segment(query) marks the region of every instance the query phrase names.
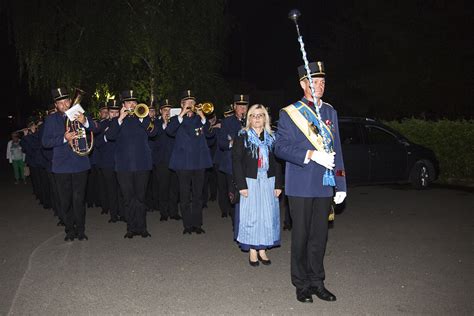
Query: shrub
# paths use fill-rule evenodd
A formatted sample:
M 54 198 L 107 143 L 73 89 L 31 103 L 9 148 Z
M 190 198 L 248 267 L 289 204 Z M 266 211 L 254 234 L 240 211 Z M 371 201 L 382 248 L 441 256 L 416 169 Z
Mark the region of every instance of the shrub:
M 474 180 L 474 170 L 473 166 L 474 160 L 474 120 L 465 121 L 467 120 L 454 121 L 450 120 L 429 121 L 413 119 L 406 119 L 400 122 L 396 121 L 385 122 L 385 123 L 405 136 L 410 140 L 433 150 L 438 158 L 440 166 L 440 180 L 443 182 L 451 182 L 454 180 Z

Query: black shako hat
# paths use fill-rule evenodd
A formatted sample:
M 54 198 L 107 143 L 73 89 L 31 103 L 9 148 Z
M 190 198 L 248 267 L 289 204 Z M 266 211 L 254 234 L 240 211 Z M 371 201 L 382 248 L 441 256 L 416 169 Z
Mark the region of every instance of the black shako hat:
M 173 106 L 169 104 L 169 100 L 168 99 L 164 99 L 166 100 L 162 101 L 162 103 L 159 108 L 161 109 L 166 108 L 170 108 Z
M 120 93 L 121 101 L 137 101 L 137 98 L 133 90 L 125 90 Z
M 110 99 L 107 103 L 107 106 L 109 110 L 120 110 L 121 108 L 121 103 L 114 99 Z
M 62 87 L 60 87 L 51 90 L 51 93 L 54 101 L 58 101 L 64 99 L 69 98 L 69 92 L 66 88 Z
M 235 95 L 234 96 L 234 104 L 244 105 L 248 105 L 249 103 L 249 95 L 239 94 Z
M 108 109 L 108 102 L 104 102 L 106 101 L 102 102 L 101 103 L 99 107 L 99 110 L 106 109 Z
M 310 74 L 312 78 L 315 77 L 325 78 L 325 72 L 324 65 L 322 61 L 316 61 L 318 62 L 313 62 L 309 63 Z M 298 71 L 299 79 L 300 81 L 306 79 L 307 77 L 307 72 L 304 65 L 302 65 L 298 67 Z
M 186 101 L 184 100 L 191 99 L 196 100 L 196 98 L 194 92 L 191 90 L 185 90 L 181 95 L 181 101 Z

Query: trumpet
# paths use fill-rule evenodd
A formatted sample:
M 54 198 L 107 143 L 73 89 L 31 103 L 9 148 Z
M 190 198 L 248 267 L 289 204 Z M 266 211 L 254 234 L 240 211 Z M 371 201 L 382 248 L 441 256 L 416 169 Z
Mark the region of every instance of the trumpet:
M 202 111 L 205 115 L 209 115 L 214 112 L 214 106 L 213 104 L 209 102 L 204 102 L 206 103 L 202 103 L 194 105 L 191 109 L 193 112 L 197 112 L 198 110 L 202 110 Z
M 149 108 L 146 104 L 142 103 L 140 103 L 136 105 L 134 109 L 127 110 L 129 116 L 135 116 L 139 118 L 144 118 L 149 115 Z

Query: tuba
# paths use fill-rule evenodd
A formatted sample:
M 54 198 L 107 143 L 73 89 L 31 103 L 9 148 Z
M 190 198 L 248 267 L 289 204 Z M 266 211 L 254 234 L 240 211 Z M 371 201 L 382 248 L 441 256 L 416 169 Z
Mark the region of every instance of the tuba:
M 203 103 L 197 104 L 192 107 L 192 111 L 195 112 L 196 112 L 201 109 L 202 111 L 205 115 L 209 115 L 214 112 L 214 106 L 213 104 L 209 102 L 207 102 Z
M 75 132 L 76 136 L 70 143 L 71 148 L 74 152 L 80 156 L 86 156 L 92 151 L 93 145 L 94 140 L 92 130 L 88 134 L 84 127 L 81 123 L 76 120 L 72 121 L 68 118 L 66 122 L 66 131 L 70 131 Z M 85 92 L 79 88 L 75 88 L 74 97 L 70 107 L 80 103 Z M 94 122 L 89 122 L 89 124 L 94 124 Z

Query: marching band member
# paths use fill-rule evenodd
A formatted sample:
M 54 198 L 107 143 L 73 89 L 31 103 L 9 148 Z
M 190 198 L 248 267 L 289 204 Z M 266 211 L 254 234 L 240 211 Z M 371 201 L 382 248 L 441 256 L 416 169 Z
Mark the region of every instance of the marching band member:
M 238 132 L 245 126 L 245 117 L 247 112 L 249 101 L 249 96 L 241 94 L 234 96 L 233 110 L 234 114 L 223 119 L 221 130 L 218 135 L 218 146 L 223 153 L 220 162 L 219 171 L 224 173 L 226 181 L 225 186 L 227 194 L 234 191 L 232 190 L 234 185 L 232 175 L 232 155 L 231 153 L 233 142 L 237 136 Z M 222 214 L 222 217 L 226 217 L 230 213 L 232 221 L 234 221 L 233 214 L 233 206 L 229 203 Z
M 80 240 L 88 239 L 85 233 L 85 195 L 87 180 L 87 174 L 90 167 L 89 157 L 77 155 L 68 144 L 78 137 L 75 131 L 65 130 L 66 122 L 66 112 L 69 108 L 71 104 L 71 100 L 67 91 L 63 88 L 52 89 L 52 94 L 56 107 L 58 111 L 51 115 L 47 116 L 44 125 L 44 132 L 41 140 L 44 147 L 53 149 L 52 168 L 58 192 L 60 208 L 64 218 L 66 236 L 64 241 L 71 241 L 77 238 Z M 97 127 L 91 119 L 80 112 L 75 118 L 85 129 L 93 131 L 97 131 Z
M 153 125 L 149 116 L 140 118 L 135 115 L 130 115 L 137 105 L 137 100 L 133 90 L 126 90 L 121 93 L 122 106 L 119 116 L 113 119 L 105 135 L 108 140 L 116 142 L 115 155 L 115 169 L 122 194 L 124 198 L 124 203 L 125 215 L 127 223 L 127 231 L 123 238 L 132 238 L 136 235 L 140 235 L 144 238 L 151 236 L 147 230 L 145 197 L 148 180 L 152 166 L 151 151 L 148 142 L 148 138 L 156 135 L 156 130 Z
M 175 171 L 174 171 L 169 168 L 171 156 L 174 146 L 175 138 L 165 133 L 161 133 L 155 138 L 154 155 L 154 166 L 155 176 L 158 183 L 158 198 L 160 215 L 160 221 L 166 221 L 170 218 L 176 220 L 182 219 L 178 212 L 178 196 L 179 192 L 178 179 Z M 172 106 L 169 103 L 167 98 L 159 108 L 160 118 L 156 123 L 156 128 L 165 131 L 170 121 L 170 110 Z
M 102 198 L 101 197 L 102 208 L 108 213 L 110 213 L 109 223 L 114 223 L 125 218 L 122 213 L 122 209 L 119 204 L 122 200 L 115 170 L 115 159 L 116 141 L 107 141 L 106 133 L 113 119 L 116 119 L 119 115 L 121 107 L 116 100 L 112 99 L 107 102 L 108 114 L 108 118 L 100 122 L 100 128 L 102 133 L 96 136 L 95 149 L 93 149 L 98 151 L 97 164 L 100 176 L 103 180 L 103 186 L 101 194 Z
M 309 80 L 304 65 L 298 68 L 300 83 L 304 96 L 300 101 L 288 106 L 281 111 L 275 145 L 275 154 L 286 162 L 285 193 L 288 197 L 292 221 L 291 254 L 291 276 L 292 282 L 296 289 L 297 300 L 301 302 L 312 302 L 312 293 L 322 300 L 335 301 L 337 297 L 324 287 L 325 273 L 323 262 L 325 253 L 328 233 L 328 218 L 331 204 L 334 193 L 334 188 L 329 182 L 323 184 L 324 177 L 335 168 L 335 195 L 334 200 L 336 204 L 342 203 L 346 195 L 346 185 L 343 160 L 339 136 L 337 112 L 330 104 L 321 101 L 325 88 L 325 72 L 322 62 L 314 62 L 309 64 L 310 74 L 315 86 L 315 96 L 319 102 L 314 104 Z M 328 154 L 317 140 L 326 131 L 331 135 L 333 152 Z M 317 113 L 320 113 L 320 120 L 317 119 Z
M 171 136 L 175 137 L 175 142 L 170 160 L 169 168 L 176 171 L 179 180 L 181 212 L 182 212 L 184 229 L 183 234 L 190 234 L 193 232 L 200 234 L 205 232 L 202 228 L 202 195 L 205 169 L 212 166 L 212 162 L 205 135 L 209 127 L 209 125 L 204 114 L 200 108 L 195 108 L 196 114 L 192 111 L 196 104 L 196 99 L 191 90 L 186 90 L 183 94 L 181 100 L 181 110 L 180 114 L 171 118 L 170 122 L 166 128 L 166 132 Z
M 92 206 L 102 207 L 101 214 L 108 214 L 108 209 L 103 205 L 102 201 L 104 194 L 103 190 L 104 188 L 104 182 L 97 165 L 100 153 L 99 154 L 100 149 L 95 146 L 91 153 L 89 157 L 91 165 L 91 169 L 89 173 L 88 178 L 86 197 L 88 207 L 94 207 Z M 99 127 L 99 134 L 95 135 L 95 136 L 100 138 L 103 132 L 102 125 L 107 121 L 109 116 L 106 102 L 102 102 L 99 108 L 99 118 L 94 120 Z

